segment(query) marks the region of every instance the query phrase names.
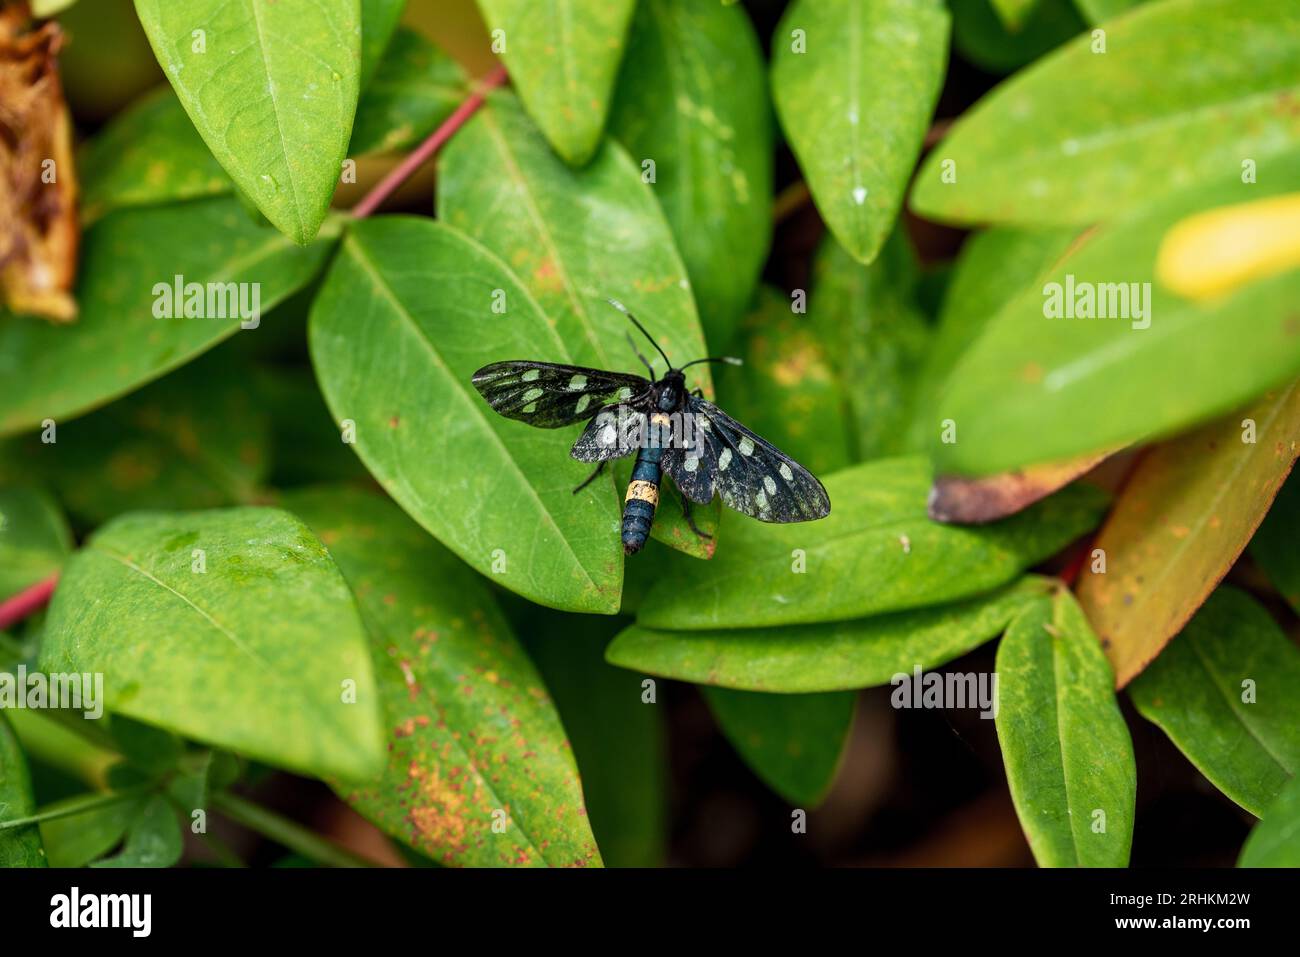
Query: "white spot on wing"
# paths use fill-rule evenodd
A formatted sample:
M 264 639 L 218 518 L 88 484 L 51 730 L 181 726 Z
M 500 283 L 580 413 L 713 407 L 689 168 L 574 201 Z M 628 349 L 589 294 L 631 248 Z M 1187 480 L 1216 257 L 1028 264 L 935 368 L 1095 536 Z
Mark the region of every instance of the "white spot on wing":
M 738 444 L 738 448 L 741 454 L 747 457 L 751 455 L 754 449 L 754 443 L 746 436 L 741 438 L 740 442 Z
M 774 480 L 769 476 L 763 476 L 763 483 L 768 495 L 775 495 L 777 490 Z
M 579 391 L 585 388 L 587 384 L 587 377 L 582 374 L 575 374 L 568 383 L 568 389 L 571 391 Z
M 778 470 L 784 480 L 788 482 L 793 481 L 793 473 L 788 464 L 783 462 L 779 466 Z
M 720 471 L 725 471 L 728 467 L 732 458 L 731 448 L 725 448 L 719 457 L 718 466 Z

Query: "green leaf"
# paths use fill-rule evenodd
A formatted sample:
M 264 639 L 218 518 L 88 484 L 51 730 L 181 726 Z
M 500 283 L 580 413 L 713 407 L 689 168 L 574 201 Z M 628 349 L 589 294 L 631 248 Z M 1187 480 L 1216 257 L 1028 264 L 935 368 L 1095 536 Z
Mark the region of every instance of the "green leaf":
M 121 841 L 128 828 L 140 813 L 145 803 L 141 797 L 126 797 L 88 809 L 83 812 L 41 821 L 40 832 L 50 866 L 56 868 L 82 867 L 111 850 Z M 41 809 L 43 814 L 83 802 L 87 796 L 82 795 L 57 802 Z
M 1246 157 L 1267 168 L 1271 159 L 1296 144 L 1300 131 L 1287 103 L 1300 92 L 1300 30 L 1292 0 L 1261 0 L 1245 6 L 1236 0 L 1173 0 L 1152 4 L 1107 24 L 1104 54 L 1093 49 L 1098 40 L 1088 32 L 1006 82 L 960 119 L 948 137 L 933 149 L 917 177 L 911 208 L 926 218 L 965 223 L 1082 224 L 1105 221 L 1169 189 L 1241 169 Z M 955 163 L 956 178 L 943 175 L 947 161 Z M 1212 55 L 1225 49 L 1234 53 L 1226 58 Z
M 95 525 L 124 512 L 144 508 L 200 508 L 251 502 L 269 467 L 270 430 L 266 415 L 248 388 L 246 369 L 231 364 L 229 352 L 222 349 L 95 413 L 60 426 L 55 443 L 42 442 L 37 435 L 18 437 L 0 444 L 0 477 L 35 476 L 55 490 L 70 512 Z
M 182 855 L 182 836 L 175 812 L 163 796 L 155 795 L 147 801 L 129 828 L 123 850 L 116 856 L 96 861 L 90 866 L 106 868 L 161 868 L 173 866 Z
M 833 508 L 828 518 L 812 523 L 770 526 L 728 511 L 721 530 L 725 545 L 708 565 L 677 563 L 667 568 L 640 608 L 638 623 L 653 628 L 700 630 L 836 621 L 937 604 L 976 595 L 1000 586 L 1094 527 L 1104 507 L 1102 494 L 1088 487 L 1072 487 L 1005 521 L 975 528 L 939 525 L 925 516 L 930 473 L 922 460 L 907 458 L 876 461 L 831 474 L 825 482 Z
M 1147 0 L 1075 0 L 1075 4 L 1088 21 L 1093 24 L 1101 23 L 1137 7 Z
M 583 165 L 593 156 L 599 145 L 636 0 L 494 0 L 478 0 L 488 28 L 493 32 L 494 52 L 499 51 L 523 103 L 556 152 L 570 165 Z
M 1023 26 L 1038 4 L 1040 0 L 992 0 L 993 7 L 1007 29 L 1013 32 L 1019 31 Z
M 808 693 L 851 689 L 887 684 L 896 674 L 910 674 L 915 666 L 930 668 L 940 666 L 999 635 L 1022 607 L 1046 591 L 1045 580 L 1030 576 L 991 594 L 946 605 L 825 624 L 752 629 L 732 629 L 708 631 L 658 631 L 634 624 L 619 634 L 606 650 L 609 663 L 637 671 L 707 685 L 745 690 L 790 693 Z
M 755 774 L 791 805 L 807 809 L 817 806 L 825 798 L 839 766 L 853 722 L 856 694 L 849 692 L 818 694 L 766 694 L 707 687 L 701 689 L 717 722 L 730 742 Z
M 1249 546 L 1250 553 L 1274 586 L 1298 613 L 1300 613 L 1300 549 L 1296 549 L 1296 540 L 1300 533 L 1300 473 L 1293 473 L 1278 494 Z
M 929 326 L 916 301 L 918 269 L 903 229 L 893 232 L 880 255 L 869 267 L 856 262 L 829 234 L 822 242 L 814 263 L 814 285 L 810 306 L 811 323 L 838 371 L 852 416 L 854 438 L 858 459 L 878 458 L 906 452 L 907 430 L 916 372 L 929 338 Z
M 1136 775 L 1131 739 L 1115 698 L 1113 674 L 1082 612 L 1068 591 L 1060 587 L 1052 598 L 1044 598 L 1021 611 L 997 649 L 996 670 L 999 681 L 996 726 L 1013 803 L 1039 866 L 1124 867 L 1128 863 L 1133 827 Z
M 230 193 L 235 187 L 198 134 L 173 91 L 165 86 L 152 90 L 117 116 L 81 150 L 77 163 L 81 181 L 83 221 L 91 222 L 116 209 L 152 205 Z
M 0 711 L 0 822 L 29 817 L 36 811 L 27 763 L 19 743 L 2 711 Z M 0 830 L 0 868 L 33 867 L 46 867 L 47 863 L 39 829 L 36 825 Z
M 731 415 L 819 476 L 850 464 L 850 433 L 845 394 L 828 350 L 802 315 L 793 312 L 791 300 L 781 291 L 765 285 L 759 291 L 757 304 L 740 329 L 738 353 L 745 365 L 721 369 L 719 385 L 720 405 Z
M 233 197 L 112 213 L 85 236 L 77 295 L 81 310 L 76 324 L 66 328 L 23 317 L 0 321 L 0 436 L 33 429 L 52 418 L 57 424 L 110 401 L 185 363 L 240 329 L 241 318 L 184 318 L 182 301 L 166 320 L 153 315 L 168 302 L 156 289 L 173 286 L 178 275 L 187 283 L 256 283 L 262 313 L 311 280 L 333 244 L 321 241 L 304 250 L 294 246 L 273 230 L 255 225 Z M 245 289 L 245 304 L 252 306 L 253 286 Z
M 1238 863 L 1238 867 L 1300 867 L 1300 776 L 1291 780 L 1282 790 L 1275 801 L 1266 809 L 1263 819 L 1252 831 L 1244 846 Z
M 359 86 L 363 93 L 369 90 L 377 70 L 382 70 L 386 60 L 394 51 L 392 43 L 407 0 L 360 0 L 359 10 L 361 35 L 360 52 Z M 358 109 L 358 120 L 362 111 Z
M 175 767 L 183 754 L 183 744 L 175 735 L 165 730 L 132 719 L 123 715 L 117 715 L 111 719 L 110 731 L 120 753 L 137 768 L 156 774 L 161 774 Z
M 72 548 L 72 538 L 66 522 L 56 502 L 45 492 L 36 488 L 12 486 L 0 488 L 0 601 L 58 572 Z
M 1265 609 L 1245 593 L 1227 586 L 1218 589 L 1182 632 L 1131 685 L 1128 693 L 1141 714 L 1162 728 L 1178 748 L 1223 794 L 1259 817 L 1300 768 L 1300 654 Z
M 1085 26 L 1071 0 L 1039 0 L 1020 29 L 1014 32 L 1008 31 L 995 12 L 989 0 L 960 0 L 949 4 L 953 20 L 953 48 L 964 58 L 987 72 L 1007 74 L 1036 59 L 1079 33 Z
M 361 25 L 358 0 L 277 0 L 273 5 L 252 0 L 136 0 L 136 10 L 157 58 L 199 134 L 234 181 L 276 227 L 299 245 L 311 242 L 324 220 L 345 158 L 359 91 Z
M 371 152 L 397 150 L 417 143 L 447 119 L 468 95 L 464 74 L 457 63 L 414 30 L 402 27 L 394 34 L 374 77 L 361 96 L 348 153 L 355 156 Z
M 286 504 L 305 518 L 327 544 L 356 595 L 367 627 L 386 714 L 389 757 L 383 775 L 360 786 L 335 786 L 342 797 L 388 833 L 444 864 L 480 866 L 599 866 L 600 858 L 586 817 L 578 772 L 560 721 L 535 670 L 514 638 L 483 581 L 430 539 L 393 504 L 368 493 L 340 488 L 306 491 L 289 495 Z M 495 833 L 493 814 L 506 811 L 511 825 L 504 833 Z
M 625 316 L 605 300 L 615 297 L 637 316 L 677 365 L 707 354 L 685 271 L 662 213 L 627 152 L 612 142 L 605 144 L 585 169 L 572 171 L 556 160 L 509 93 L 495 92 L 487 105 L 458 133 L 440 160 L 439 218 L 477 240 L 507 263 L 532 295 L 578 364 L 641 374 L 646 373 L 627 343 L 627 332 L 635 332 Z M 696 368 L 691 383 L 711 390 L 707 367 Z M 490 359 L 517 358 L 493 353 Z
M 324 547 L 298 519 L 274 508 L 238 508 L 188 513 L 133 513 L 104 526 L 68 564 L 50 607 L 40 658 L 43 671 L 104 672 L 107 710 L 309 774 L 363 779 L 383 765 L 379 709 L 363 628 L 350 592 Z
M 999 311 L 950 377 L 941 401 L 943 414 L 956 422 L 956 442 L 934 444 L 936 471 L 946 474 L 981 475 L 1066 459 L 1164 435 L 1233 410 L 1270 387 L 1287 381 L 1300 371 L 1300 340 L 1292 327 L 1292 304 L 1300 293 L 1300 269 L 1264 277 L 1211 296 L 1184 297 L 1168 287 L 1157 273 L 1156 262 L 1169 231 L 1202 210 L 1261 199 L 1300 187 L 1300 155 L 1269 171 L 1268 181 L 1251 186 L 1232 179 L 1177 193 L 1091 234 Z M 1107 313 L 1129 313 L 1125 318 L 1048 317 L 1054 300 L 1064 308 L 1068 289 L 1075 289 L 1071 302 L 1083 302 L 1086 289 L 1108 300 Z M 1239 207 L 1243 222 L 1251 218 L 1251 206 Z M 1145 303 L 1138 311 L 1133 295 Z
M 763 54 L 749 18 L 740 6 L 684 0 L 642 0 L 638 7 L 610 121 L 611 130 L 639 164 L 654 161 L 655 189 L 690 276 L 697 305 L 714 352 L 726 347 L 753 294 L 770 245 L 773 144 Z
M 1074 229 L 1032 229 L 996 228 L 972 234 L 962 247 L 938 317 L 937 326 L 915 376 L 909 447 L 924 448 L 943 431 L 944 407 L 940 400 L 943 386 L 964 353 L 976 342 L 988 323 L 1016 293 L 1033 285 L 1035 280 L 1064 254 L 1076 235 Z
M 1183 627 L 1240 556 L 1300 452 L 1300 382 L 1295 382 L 1236 414 L 1152 449 L 1136 464 L 1093 546 L 1105 554 L 1104 566 L 1084 568 L 1078 586 L 1079 599 L 1101 640 L 1122 687 L 1138 674 Z M 1253 423 L 1254 435 L 1244 432 L 1246 422 Z
M 336 421 L 355 423 L 355 450 L 382 486 L 413 518 L 470 565 L 526 598 L 552 607 L 611 614 L 618 610 L 624 556 L 617 532 L 621 505 L 601 482 L 572 494 L 590 469 L 568 457 L 574 436 L 534 428 L 496 415 L 471 385 L 472 374 L 486 363 L 515 357 L 572 363 L 570 348 L 503 263 L 454 229 L 426 219 L 391 217 L 363 221 L 352 227 L 316 301 L 311 320 L 310 345 L 317 376 Z M 494 303 L 504 303 L 505 313 L 494 312 Z
M 540 614 L 535 607 L 519 602 L 518 628 L 553 697 L 570 740 L 581 774 L 588 815 L 607 867 L 662 867 L 667 851 L 667 760 L 663 712 L 659 703 L 643 700 L 642 678 L 604 663 L 603 652 L 609 638 L 611 622 L 605 619 Z
M 350 481 L 365 482 L 370 479 L 363 465 L 345 442 L 324 401 L 311 369 L 276 367 L 260 367 L 254 370 L 255 393 L 259 405 L 270 414 L 272 434 L 270 480 L 274 487 L 288 487 L 312 483 Z
M 773 36 L 772 89 L 778 117 L 824 221 L 843 247 L 858 261 L 869 264 L 877 255 L 894 224 L 942 85 L 947 61 L 949 17 L 940 0 L 892 0 L 836 5 L 796 0 L 788 8 Z

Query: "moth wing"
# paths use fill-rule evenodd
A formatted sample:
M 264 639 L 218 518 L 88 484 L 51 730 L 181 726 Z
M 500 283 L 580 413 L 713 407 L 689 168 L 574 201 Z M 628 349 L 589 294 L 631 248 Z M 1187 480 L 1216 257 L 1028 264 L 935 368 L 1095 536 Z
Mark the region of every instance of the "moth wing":
M 628 401 L 649 391 L 650 382 L 639 376 L 580 367 L 523 360 L 511 360 L 487 365 L 473 374 L 472 383 L 494 411 L 506 417 L 542 428 L 558 428 L 588 419 L 604 406 Z
M 637 451 L 640 446 L 639 435 L 646 428 L 647 414 L 626 404 L 604 407 L 592 418 L 572 448 L 570 454 L 576 460 L 590 463 L 606 461 L 627 456 Z
M 678 469 L 689 477 L 707 470 L 719 495 L 728 507 L 766 522 L 781 523 L 809 521 L 825 517 L 830 512 L 830 500 L 821 482 L 805 468 L 707 401 L 692 396 L 689 408 L 697 416 L 696 433 L 700 450 L 699 463 L 693 472 L 686 471 L 689 460 L 684 453 Z M 672 474 L 680 489 L 695 501 L 705 501 L 691 495 L 682 484 L 678 474 Z

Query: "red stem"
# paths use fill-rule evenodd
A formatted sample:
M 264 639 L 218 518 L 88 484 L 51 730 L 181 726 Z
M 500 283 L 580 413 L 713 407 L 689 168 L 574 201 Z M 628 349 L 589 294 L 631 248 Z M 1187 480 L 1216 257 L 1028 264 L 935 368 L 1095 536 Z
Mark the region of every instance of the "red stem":
M 56 573 L 27 588 L 8 599 L 0 603 L 0 629 L 5 629 L 41 609 L 48 603 L 60 576 Z
M 353 208 L 352 215 L 358 219 L 367 217 L 441 148 L 450 137 L 481 107 L 489 91 L 503 84 L 508 77 L 504 66 L 498 64 L 480 83 L 477 88 L 425 141 L 386 176 Z

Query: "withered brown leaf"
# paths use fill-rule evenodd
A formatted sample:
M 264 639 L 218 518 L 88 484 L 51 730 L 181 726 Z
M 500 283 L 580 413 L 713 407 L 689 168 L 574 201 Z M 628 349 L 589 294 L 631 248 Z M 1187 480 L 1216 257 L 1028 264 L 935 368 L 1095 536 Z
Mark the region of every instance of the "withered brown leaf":
M 65 38 L 55 22 L 33 25 L 25 3 L 0 8 L 0 293 L 10 310 L 66 323 L 76 318 L 77 306 L 71 293 L 75 279 L 79 231 L 76 206 L 77 184 L 72 147 L 72 128 L 59 76 L 57 56 Z

